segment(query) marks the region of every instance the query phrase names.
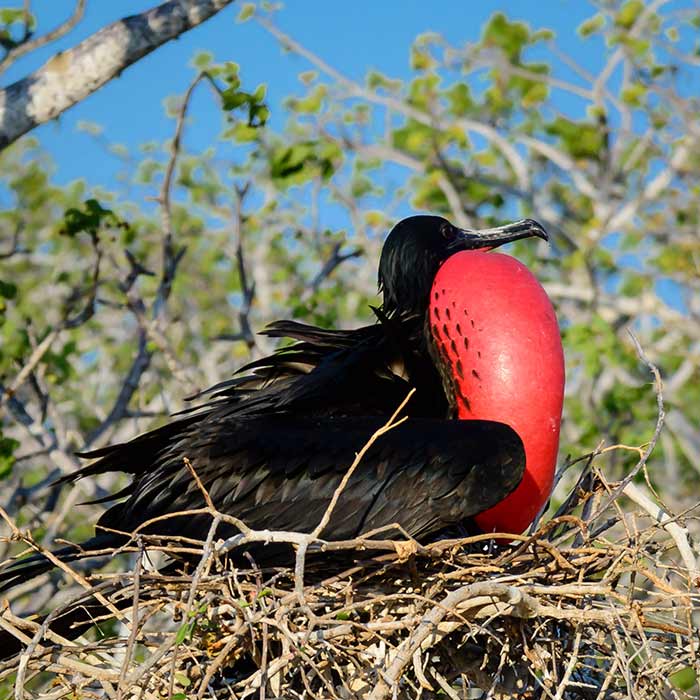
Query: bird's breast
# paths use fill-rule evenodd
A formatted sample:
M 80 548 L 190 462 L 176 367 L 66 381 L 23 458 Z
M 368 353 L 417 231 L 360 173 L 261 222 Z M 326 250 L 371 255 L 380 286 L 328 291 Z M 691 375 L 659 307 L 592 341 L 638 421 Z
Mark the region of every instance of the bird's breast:
M 450 380 L 457 418 L 492 420 L 509 424 L 523 440 L 526 453 L 526 473 L 519 487 L 501 503 L 475 519 L 482 529 L 518 533 L 525 529 L 548 498 L 552 485 L 557 455 L 564 386 L 564 361 L 559 329 L 553 307 L 542 286 L 526 267 L 510 256 L 480 251 L 465 251 L 451 256 L 440 269 L 433 283 L 429 313 L 431 332 L 444 375 Z

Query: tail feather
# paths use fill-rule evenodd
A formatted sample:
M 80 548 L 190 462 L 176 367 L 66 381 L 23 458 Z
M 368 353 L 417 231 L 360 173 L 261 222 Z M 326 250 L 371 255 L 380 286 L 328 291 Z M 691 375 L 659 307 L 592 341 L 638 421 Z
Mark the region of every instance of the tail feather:
M 47 629 L 65 639 L 72 640 L 76 639 L 93 627 L 98 619 L 110 618 L 114 616 L 114 610 L 124 610 L 129 608 L 133 603 L 131 595 L 115 596 L 106 592 L 102 592 L 110 599 L 111 608 L 98 601 L 91 592 L 86 592 L 84 599 L 77 602 L 50 622 Z M 25 644 L 7 630 L 0 629 L 0 662 L 7 660 L 24 650 Z M 180 571 L 180 564 L 174 562 L 163 567 L 158 572 L 166 576 L 174 574 Z M 43 624 L 46 620 L 46 616 L 35 620 L 39 624 Z M 52 643 L 46 640 L 42 640 L 42 644 L 46 645 Z M 119 584 L 115 584 L 113 591 L 118 590 Z M 93 538 L 92 542 L 99 538 Z
M 64 613 L 60 615 L 49 624 L 49 629 L 54 633 L 66 639 L 74 640 L 89 630 L 95 623 L 96 619 L 113 615 L 113 610 L 98 602 L 94 598 L 90 597 L 83 603 L 76 604 Z M 19 639 L 8 631 L 0 629 L 0 662 L 7 660 L 23 651 L 25 644 Z M 128 608 L 133 603 L 128 599 L 113 601 L 113 606 L 121 610 Z M 46 618 L 36 619 L 37 623 L 42 624 Z
M 144 462 L 143 455 L 157 454 L 161 449 L 167 446 L 172 439 L 191 425 L 194 421 L 198 420 L 198 416 L 191 416 L 174 421 L 142 435 L 128 442 L 113 444 L 95 450 L 77 453 L 79 457 L 98 460 L 88 465 L 57 479 L 54 484 L 72 483 L 85 477 L 110 472 L 121 472 L 133 474 L 139 473 L 149 464 Z
M 53 562 L 43 554 L 36 554 L 16 561 L 0 571 L 0 593 L 28 580 L 34 578 L 52 570 L 55 566 Z M 93 552 L 106 548 L 115 546 L 117 543 L 114 535 L 110 533 L 96 536 L 80 544 L 66 547 L 51 552 L 52 555 L 63 562 L 68 563 L 84 558 L 101 556 Z

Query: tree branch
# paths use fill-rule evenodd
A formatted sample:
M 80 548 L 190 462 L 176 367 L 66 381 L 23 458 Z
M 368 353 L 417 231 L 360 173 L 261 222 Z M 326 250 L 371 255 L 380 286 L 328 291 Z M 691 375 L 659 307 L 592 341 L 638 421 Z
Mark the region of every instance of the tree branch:
M 261 25 L 281 42 L 285 47 L 303 57 L 346 89 L 352 98 L 360 98 L 372 103 L 383 106 L 418 122 L 434 128 L 441 129 L 446 125 L 440 122 L 437 116 L 413 107 L 402 100 L 389 95 L 380 94 L 348 78 L 266 19 L 257 18 Z M 513 145 L 491 125 L 477 120 L 462 117 L 455 119 L 455 123 L 466 132 L 477 133 L 496 147 L 511 167 L 520 187 L 524 189 L 528 189 L 530 177 L 527 164 Z
M 100 30 L 70 50 L 56 54 L 39 69 L 21 80 L 0 91 L 0 151 L 38 125 L 54 118 L 98 89 L 131 65 L 160 46 L 203 22 L 230 4 L 234 0 L 170 0 L 141 14 L 122 19 Z
M 57 27 L 46 34 L 30 41 L 28 36 L 7 52 L 0 62 L 0 71 L 4 71 L 19 58 L 27 54 L 63 37 L 73 29 L 82 19 L 85 10 L 86 0 L 78 0 L 72 15 L 64 22 Z
M 145 330 L 140 326 L 138 340 L 138 350 L 113 406 L 105 420 L 94 430 L 88 436 L 84 446 L 85 450 L 92 444 L 112 425 L 121 419 L 126 413 L 131 399 L 138 388 L 141 377 L 150 364 L 152 354 L 147 350 L 148 338 Z

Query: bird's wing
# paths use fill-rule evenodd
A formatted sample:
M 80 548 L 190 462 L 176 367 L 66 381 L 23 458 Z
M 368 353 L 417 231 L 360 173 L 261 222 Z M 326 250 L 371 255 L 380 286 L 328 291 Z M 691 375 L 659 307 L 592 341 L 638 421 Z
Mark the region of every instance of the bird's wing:
M 396 354 L 381 325 L 367 326 L 354 330 L 327 330 L 290 321 L 278 321 L 270 326 L 266 332 L 273 337 L 291 337 L 299 342 L 245 365 L 234 378 L 220 383 L 192 398 L 210 397 L 208 401 L 192 406 L 166 425 L 148 432 L 128 442 L 108 446 L 79 454 L 99 461 L 60 478 L 56 483 L 70 482 L 88 476 L 117 470 L 139 475 L 145 466 L 139 455 L 156 455 L 186 434 L 222 414 L 242 418 L 279 413 L 339 415 L 388 415 L 405 397 L 412 385 L 400 374 L 391 369 Z M 436 381 L 436 392 L 442 397 L 440 385 Z
M 219 511 L 236 516 L 252 528 L 309 532 L 317 525 L 356 453 L 383 423 L 381 418 L 303 418 L 283 414 L 242 420 L 223 415 L 191 428 L 155 454 L 142 454 L 136 478 L 124 492 L 126 499 L 108 509 L 97 525 L 129 533 L 148 520 L 173 513 L 205 507 L 204 497 L 183 460 L 187 457 Z M 447 421 L 411 418 L 379 438 L 365 455 L 344 490 L 323 537 L 342 540 L 396 522 L 418 539 L 472 516 L 494 505 L 515 489 L 523 475 L 525 460 L 523 445 L 516 433 L 505 424 L 483 421 Z M 162 520 L 147 529 L 154 534 L 175 534 L 204 539 L 211 521 L 208 516 L 188 516 Z M 134 459 L 134 453 L 126 451 L 123 459 Z M 119 452 L 109 455 L 114 462 L 119 460 Z
M 286 320 L 273 323 L 264 332 L 267 336 L 292 338 L 297 342 L 246 365 L 239 370 L 239 375 L 226 385 L 220 385 L 211 396 L 231 400 L 244 397 L 239 403 L 239 413 L 247 415 L 275 410 L 309 414 L 321 412 L 325 415 L 372 414 L 389 414 L 407 393 L 410 387 L 402 373 L 393 371 L 392 365 L 400 351 L 381 323 L 352 330 L 330 330 Z M 240 382 L 246 376 L 255 378 L 255 389 L 244 396 L 244 390 L 253 384 Z
M 381 323 L 352 330 L 325 329 L 292 321 L 276 321 L 262 333 L 272 337 L 289 338 L 297 342 L 279 349 L 269 355 L 255 360 L 241 367 L 234 376 L 192 396 L 190 400 L 205 398 L 207 402 L 193 405 L 177 415 L 187 415 L 208 410 L 212 405 L 225 403 L 241 416 L 284 411 L 309 415 L 319 413 L 326 415 L 388 415 L 408 392 L 410 386 L 404 373 L 396 369 L 395 360 L 402 353 Z M 441 393 L 439 383 L 435 389 Z

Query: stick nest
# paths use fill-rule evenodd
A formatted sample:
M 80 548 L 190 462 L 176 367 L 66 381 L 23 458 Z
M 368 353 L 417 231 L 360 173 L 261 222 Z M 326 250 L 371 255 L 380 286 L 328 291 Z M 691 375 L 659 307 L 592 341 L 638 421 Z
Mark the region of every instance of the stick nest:
M 15 697 L 196 698 L 498 698 L 697 698 L 698 636 L 694 618 L 698 586 L 694 562 L 689 560 L 687 531 L 668 515 L 623 511 L 599 473 L 588 469 L 558 513 L 531 536 L 522 536 L 506 544 L 483 535 L 420 546 L 407 538 L 378 539 L 379 535 L 342 543 L 315 542 L 301 547 L 296 533 L 258 533 L 274 540 L 295 541 L 299 554 L 296 567 L 269 570 L 233 568 L 224 553 L 241 542 L 217 542 L 214 526 L 205 543 L 160 542 L 159 550 L 198 552 L 198 565 L 188 572 L 169 575 L 147 570 L 152 544 L 144 537 L 134 536 L 130 573 L 82 574 L 63 567 L 80 591 L 53 609 L 55 614 L 97 594 L 120 619 L 103 624 L 103 634 L 73 642 L 60 638 L 40 624 L 18 618 L 6 607 L 1 622 L 27 643 L 24 653 L 0 665 L 0 685 L 16 679 Z M 333 559 L 337 574 L 327 575 L 328 558 Z M 355 561 L 338 568 L 340 554 Z

